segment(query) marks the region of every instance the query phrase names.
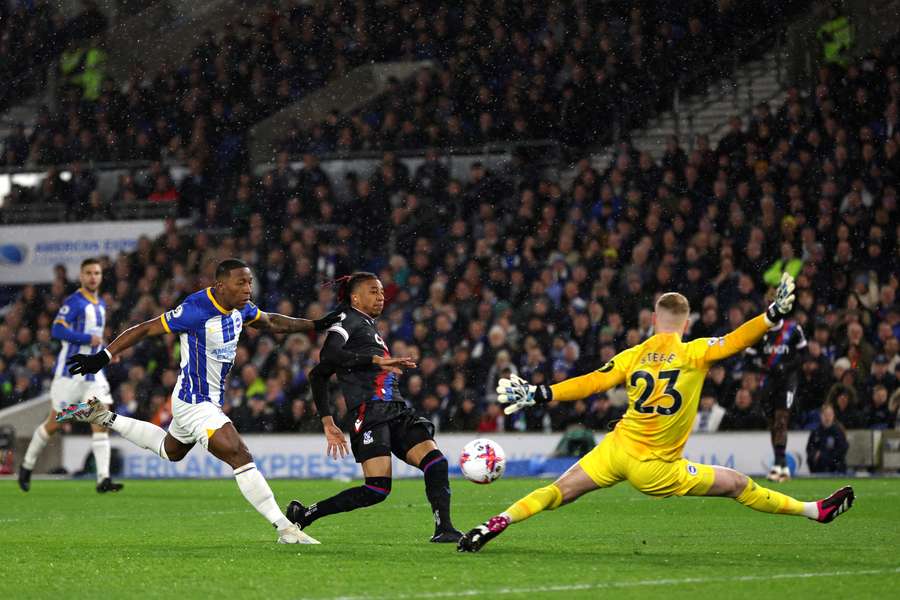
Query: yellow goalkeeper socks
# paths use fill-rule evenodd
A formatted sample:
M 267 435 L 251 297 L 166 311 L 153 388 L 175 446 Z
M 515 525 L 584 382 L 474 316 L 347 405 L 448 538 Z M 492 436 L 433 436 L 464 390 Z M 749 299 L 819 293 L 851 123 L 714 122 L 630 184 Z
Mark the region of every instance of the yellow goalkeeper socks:
M 758 511 L 775 514 L 803 515 L 808 517 L 806 504 L 814 505 L 814 503 L 804 503 L 782 493 L 757 485 L 752 479 L 748 478 L 748 484 L 740 495 L 735 498 L 741 504 Z
M 554 483 L 535 490 L 509 507 L 503 514 L 509 517 L 510 521 L 514 523 L 524 520 L 544 510 L 552 510 L 560 506 L 562 499 L 562 492 Z

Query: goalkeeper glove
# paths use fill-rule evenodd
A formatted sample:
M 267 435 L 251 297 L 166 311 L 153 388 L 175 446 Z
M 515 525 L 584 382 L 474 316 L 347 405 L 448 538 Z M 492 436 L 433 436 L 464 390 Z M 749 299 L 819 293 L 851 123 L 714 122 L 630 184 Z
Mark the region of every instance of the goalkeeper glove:
M 496 390 L 498 394 L 498 402 L 508 405 L 503 409 L 505 414 L 510 415 L 524 408 L 552 401 L 552 391 L 550 386 L 544 385 L 537 386 L 529 385 L 527 381 L 514 374 L 507 378 L 500 378 Z
M 774 300 L 768 307 L 765 314 L 769 325 L 773 326 L 780 323 L 783 318 L 790 314 L 795 299 L 794 292 L 795 286 L 793 277 L 786 272 L 782 274 L 781 280 L 776 291 Z

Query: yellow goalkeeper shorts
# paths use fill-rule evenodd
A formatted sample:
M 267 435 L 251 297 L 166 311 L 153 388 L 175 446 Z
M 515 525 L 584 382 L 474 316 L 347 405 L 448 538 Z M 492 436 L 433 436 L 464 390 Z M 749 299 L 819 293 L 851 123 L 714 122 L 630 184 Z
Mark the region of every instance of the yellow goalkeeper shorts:
M 638 460 L 631 456 L 615 443 L 615 433 L 610 433 L 605 436 L 599 445 L 579 460 L 578 464 L 599 487 L 609 487 L 625 480 L 642 493 L 658 497 L 693 495 L 697 496 L 705 495 L 714 482 L 715 472 L 712 466 L 690 462 L 684 458 L 671 462 L 660 460 Z

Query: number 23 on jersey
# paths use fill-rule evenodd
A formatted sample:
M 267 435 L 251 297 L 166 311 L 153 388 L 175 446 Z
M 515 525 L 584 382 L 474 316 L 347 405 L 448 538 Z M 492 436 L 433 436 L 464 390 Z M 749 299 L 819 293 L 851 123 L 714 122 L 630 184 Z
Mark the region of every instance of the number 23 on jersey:
M 667 385 L 661 394 L 654 395 L 656 381 L 650 372 L 641 370 L 633 372 L 629 382 L 631 386 L 636 388 L 642 380 L 644 387 L 639 398 L 635 401 L 634 408 L 636 412 L 647 414 L 655 413 L 660 415 L 669 416 L 674 414 L 681 408 L 683 401 L 680 392 L 674 388 L 680 374 L 680 370 L 673 370 L 659 371 L 658 379 L 667 381 Z M 672 401 L 670 405 L 663 405 L 665 395 L 671 397 Z M 646 405 L 651 399 L 660 401 L 653 405 Z

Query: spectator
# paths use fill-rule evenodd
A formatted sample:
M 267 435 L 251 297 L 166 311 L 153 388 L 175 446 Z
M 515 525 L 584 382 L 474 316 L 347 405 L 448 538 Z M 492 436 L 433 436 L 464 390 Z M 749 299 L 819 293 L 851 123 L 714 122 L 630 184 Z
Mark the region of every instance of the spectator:
M 178 203 L 179 195 L 178 191 L 167 174 L 162 173 L 156 176 L 153 187 L 147 196 L 147 199 L 152 202 Z
M 477 429 L 478 433 L 487 433 L 503 431 L 503 424 L 504 420 L 499 405 L 495 403 L 488 405 L 486 409 L 482 414 Z
M 858 408 L 858 395 L 855 388 L 841 383 L 836 383 L 828 393 L 825 403 L 831 405 L 834 414 L 834 418 L 845 428 L 850 429 L 863 427 L 865 422 L 863 414 Z
M 893 373 L 888 371 L 888 360 L 885 355 L 879 354 L 874 359 L 872 365 L 870 374 L 864 385 L 867 396 L 871 396 L 876 386 L 880 385 L 887 390 L 892 390 L 896 388 L 898 383 Z
M 470 398 L 464 398 L 457 409 L 452 414 L 444 430 L 447 431 L 473 431 L 478 429 L 480 425 L 481 419 L 480 413 L 478 412 L 476 403 Z
M 705 433 L 716 432 L 719 428 L 726 414 L 726 410 L 717 403 L 716 399 L 711 390 L 705 390 L 701 395 L 699 408 L 692 431 Z
M 865 413 L 865 427 L 872 429 L 887 429 L 893 427 L 897 416 L 895 412 L 891 412 L 888 400 L 888 390 L 884 385 L 878 384 L 873 388 L 870 403 L 866 406 Z
M 608 395 L 604 393 L 597 396 L 590 405 L 590 412 L 587 421 L 589 428 L 598 431 L 604 432 L 611 431 L 617 422 L 621 419 L 625 412 L 624 407 L 612 405 L 611 401 Z
M 875 356 L 875 350 L 871 344 L 864 339 L 864 330 L 862 325 L 858 322 L 852 322 L 847 327 L 847 340 L 843 349 L 843 355 L 849 359 L 851 368 L 860 370 L 866 376 Z
M 766 420 L 761 411 L 755 403 L 750 392 L 745 389 L 741 389 L 737 393 L 733 407 L 727 410 L 720 423 L 719 429 L 723 431 L 729 431 L 759 429 L 764 429 L 766 426 Z
M 275 416 L 273 408 L 267 403 L 264 395 L 260 394 L 250 396 L 248 401 L 242 406 L 234 410 L 232 417 L 235 423 L 235 427 L 244 433 L 268 433 L 275 430 Z
M 814 473 L 840 473 L 846 471 L 846 456 L 848 445 L 843 429 L 840 424 L 835 418 L 835 412 L 830 404 L 825 404 L 820 411 L 820 424 L 815 430 L 811 432 L 808 440 L 806 452 L 810 471 Z
M 290 402 L 285 404 L 278 413 L 278 419 L 277 430 L 285 432 L 297 432 L 297 433 L 318 431 L 317 419 L 315 419 L 310 415 L 308 405 L 306 401 L 299 398 L 295 398 Z

